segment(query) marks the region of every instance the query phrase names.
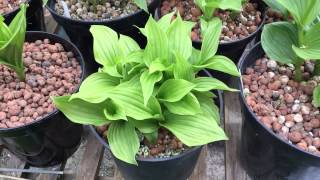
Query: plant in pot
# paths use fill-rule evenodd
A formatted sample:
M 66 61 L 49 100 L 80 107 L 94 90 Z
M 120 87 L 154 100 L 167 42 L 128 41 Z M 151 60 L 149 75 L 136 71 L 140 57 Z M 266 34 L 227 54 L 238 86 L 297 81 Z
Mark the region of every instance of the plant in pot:
M 42 4 L 42 0 L 4 0 L 0 1 L 0 15 L 4 16 L 5 20 L 3 21 L 7 24 L 10 24 L 11 20 L 12 21 L 19 11 L 19 8 L 20 4 L 27 3 L 29 4 L 29 7 L 26 13 L 27 19 L 27 30 L 31 31 L 32 30 L 36 31 L 45 30 L 44 18 Z
M 0 140 L 3 145 L 19 157 L 28 163 L 34 166 L 48 166 L 60 163 L 71 155 L 76 149 L 81 139 L 82 126 L 69 122 L 62 113 L 57 111 L 52 102 L 49 96 L 64 95 L 75 92 L 83 77 L 83 70 L 84 63 L 81 55 L 75 46 L 63 39 L 55 35 L 42 32 L 34 31 L 26 32 L 26 14 L 27 4 L 22 4 L 18 13 L 8 27 L 4 22 L 4 18 L 0 15 Z
M 160 11 L 160 17 L 172 11 L 179 11 L 184 20 L 195 22 L 197 23 L 193 28 L 191 37 L 196 48 L 200 48 L 202 43 L 203 34 L 206 30 L 208 23 L 215 18 L 220 18 L 223 22 L 222 32 L 220 36 L 220 41 L 218 50 L 219 54 L 224 55 L 237 62 L 246 46 L 255 36 L 258 30 L 262 27 L 264 19 L 264 4 L 260 1 L 232 0 L 234 1 L 222 0 L 189 0 L 185 1 L 181 0 L 163 0 Z
M 107 27 L 101 26 L 92 26 L 90 30 L 94 39 L 94 51 L 96 61 L 103 66 L 98 72 L 91 75 L 83 82 L 78 93 L 69 96 L 53 97 L 54 104 L 73 122 L 98 126 L 97 130 L 91 126 L 92 131 L 96 134 L 101 143 L 111 150 L 117 165 L 125 179 L 186 179 L 191 175 L 202 146 L 208 143 L 228 139 L 219 124 L 219 111 L 213 100 L 215 96 L 210 90 L 223 90 L 236 91 L 213 77 L 200 77 L 195 75 L 206 67 L 232 74 L 240 75 L 237 69 L 232 61 L 223 56 L 215 55 L 218 45 L 221 26 L 221 21 L 217 19 L 209 26 L 204 36 L 201 51 L 194 49 L 190 38 L 191 28 L 190 23 L 183 21 L 179 15 L 171 24 L 172 13 L 163 17 L 157 23 L 151 16 L 145 26 L 139 30 L 147 37 L 147 44 L 145 49 L 140 49 L 137 43 L 132 39 L 121 34 L 119 39 L 117 33 Z
M 152 15 L 159 4 L 161 0 L 111 0 L 107 1 L 97 0 L 69 0 L 65 1 L 59 0 L 48 0 L 47 7 L 57 23 L 63 27 L 71 41 L 77 45 L 81 52 L 82 52 L 89 67 L 90 72 L 94 72 L 98 69 L 98 65 L 95 62 L 93 56 L 93 40 L 89 29 L 91 25 L 104 25 L 109 27 L 119 33 L 132 37 L 142 46 L 144 46 L 145 42 L 144 36 L 140 34 L 138 28 L 134 27 L 136 26 L 140 27 L 144 26 L 148 18 L 148 12 Z
M 239 64 L 242 74 L 243 72 L 241 88 L 244 116 L 242 151 L 248 171 L 253 175 L 267 176 L 266 174 L 275 174 L 277 178 L 293 178 L 302 175 L 311 178 L 308 174 L 308 170 L 313 167 L 320 167 L 320 133 L 320 123 L 318 91 L 317 87 L 320 81 L 319 70 L 320 48 L 320 23 L 315 21 L 320 9 L 320 2 L 315 0 L 308 1 L 292 0 L 294 1 L 277 0 L 282 8 L 289 12 L 293 20 L 272 23 L 265 26 L 262 33 L 261 43 L 252 48 L 248 55 L 241 60 Z

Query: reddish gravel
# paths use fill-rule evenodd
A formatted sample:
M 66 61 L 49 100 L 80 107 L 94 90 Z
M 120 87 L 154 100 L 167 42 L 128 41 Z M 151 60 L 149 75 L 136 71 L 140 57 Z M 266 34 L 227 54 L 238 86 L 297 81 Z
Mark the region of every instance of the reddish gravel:
M 21 3 L 26 2 L 25 0 L 0 0 L 0 15 L 6 14 L 11 12 L 17 9 Z
M 214 12 L 214 16 L 219 17 L 223 22 L 223 28 L 222 33 L 220 37 L 220 41 L 225 42 L 233 41 L 245 38 L 256 31 L 261 23 L 262 19 L 261 12 L 257 10 L 257 3 L 246 3 L 243 7 L 243 12 L 236 14 L 229 11 L 216 10 L 216 12 Z M 161 17 L 171 12 L 178 11 L 184 20 L 190 21 L 197 22 L 196 26 L 193 28 L 191 36 L 192 36 L 192 40 L 197 41 L 201 41 L 200 18 L 202 14 L 201 10 L 195 5 L 194 0 L 163 0 L 161 8 Z
M 3 65 L 0 65 L 0 128 L 11 128 L 24 125 L 40 119 L 49 113 L 55 110 L 55 108 L 49 96 L 60 96 L 73 93 L 80 82 L 81 68 L 77 60 L 74 56 L 72 52 L 66 52 L 61 44 L 57 43 L 51 45 L 49 39 L 44 39 L 29 43 L 24 43 L 24 51 L 23 55 L 24 59 L 26 78 L 24 82 L 20 81 L 14 72 Z
M 301 67 L 305 81 L 298 83 L 293 80 L 294 72 L 294 67 L 281 66 L 275 61 L 266 58 L 262 58 L 257 60 L 254 66 L 247 68 L 245 73 L 242 77 L 244 85 L 244 93 L 246 97 L 246 102 L 255 113 L 261 122 L 284 140 L 296 145 L 301 149 L 320 155 L 320 116 L 319 109 L 313 106 L 312 101 L 312 94 L 315 87 L 320 84 L 320 76 L 310 77 L 314 70 L 314 62 L 307 62 Z

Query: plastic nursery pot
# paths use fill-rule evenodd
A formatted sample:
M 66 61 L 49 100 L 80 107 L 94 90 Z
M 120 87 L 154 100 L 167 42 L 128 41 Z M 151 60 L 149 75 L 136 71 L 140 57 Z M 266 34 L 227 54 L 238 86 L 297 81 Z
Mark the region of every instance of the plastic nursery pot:
M 242 139 L 241 146 L 241 154 L 242 162 L 248 173 L 252 176 L 257 178 L 262 177 L 273 177 L 270 179 L 308 180 L 317 177 L 319 178 L 320 168 L 320 157 L 302 150 L 295 146 L 281 139 L 271 130 L 266 128 L 247 104 L 244 96 L 242 82 L 238 85 L 240 86 L 241 96 L 240 98 L 242 106 L 243 116 Z M 260 58 L 265 54 L 260 43 L 252 48 L 248 54 L 239 61 L 239 67 L 242 74 L 244 74 L 247 67 L 254 65 L 255 61 Z
M 29 0 L 28 2 L 29 6 L 27 9 L 26 18 L 27 16 L 27 30 L 30 31 L 45 31 L 45 27 L 43 9 L 42 0 Z M 9 13 L 3 15 L 5 19 L 5 23 L 9 25 L 10 23 L 19 11 L 20 10 L 19 8 Z
M 200 147 L 195 147 L 186 151 L 179 155 L 167 158 L 155 159 L 157 158 L 137 158 L 138 166 L 135 166 L 122 161 L 114 157 L 115 162 L 123 177 L 127 180 L 186 180 L 192 173 L 196 164 L 202 148 L 202 146 L 198 146 Z M 100 142 L 109 150 L 109 146 L 105 140 L 98 134 L 93 126 L 90 126 L 91 131 Z M 215 99 L 218 106 L 223 107 L 223 103 L 222 94 L 219 90 L 214 93 L 219 97 Z M 223 108 L 220 108 L 220 116 L 223 116 Z
M 39 120 L 29 124 L 15 128 L 0 129 L 0 141 L 4 146 L 21 159 L 33 166 L 52 166 L 61 163 L 74 153 L 78 147 L 80 143 L 82 131 L 82 125 L 71 123 L 60 111 L 56 110 Z M 41 39 L 48 39 L 53 42 L 62 44 L 67 51 L 72 51 L 79 62 L 82 69 L 81 82 L 84 77 L 84 62 L 82 56 L 77 48 L 73 44 L 58 36 L 43 32 L 32 31 L 26 33 L 26 42 L 32 42 Z
M 93 39 L 91 34 L 89 30 L 91 25 L 104 25 L 109 27 L 121 34 L 127 35 L 131 37 L 137 41 L 142 48 L 146 45 L 146 39 L 135 26 L 143 27 L 149 18 L 149 14 L 142 10 L 140 10 L 132 14 L 122 17 L 115 18 L 110 20 L 94 21 L 75 20 L 58 14 L 55 9 L 56 0 L 49 0 L 46 7 L 48 8 L 51 14 L 58 24 L 62 26 L 66 32 L 71 41 L 78 46 L 83 55 L 88 66 L 90 72 L 96 72 L 98 68 L 98 64 L 94 61 L 93 48 Z M 152 0 L 148 7 L 149 9 L 149 13 L 153 15 L 156 8 L 160 3 L 160 0 Z

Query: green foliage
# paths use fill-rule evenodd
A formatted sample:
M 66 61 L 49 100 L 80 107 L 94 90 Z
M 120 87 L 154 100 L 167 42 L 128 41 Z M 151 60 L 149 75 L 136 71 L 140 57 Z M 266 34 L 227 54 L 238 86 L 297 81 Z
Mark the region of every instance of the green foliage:
M 320 10 L 320 1 L 316 0 L 291 0 L 293 1 L 282 0 L 272 1 L 270 0 L 268 4 L 272 3 L 282 12 L 288 12 L 293 16 L 293 21 L 272 23 L 265 26 L 262 33 L 262 46 L 267 55 L 271 58 L 282 63 L 289 64 L 294 64 L 296 70 L 295 79 L 300 82 L 302 78 L 300 66 L 303 64 L 304 60 L 310 60 L 308 59 L 319 60 L 320 58 L 320 37 L 319 39 L 320 26 L 318 21 L 314 21 L 316 20 Z
M 57 97 L 53 98 L 55 105 L 72 121 L 77 123 L 94 125 L 109 124 L 108 139 L 113 154 L 119 159 L 128 163 L 136 164 L 135 157 L 139 147 L 138 134 L 142 134 L 151 142 L 155 142 L 159 127 L 167 128 L 185 144 L 189 146 L 196 146 L 219 140 L 227 140 L 226 135 L 219 126 L 219 110 L 212 100 L 214 96 L 210 91 L 217 89 L 235 91 L 217 79 L 206 77 L 196 77 L 197 73 L 205 68 L 213 69 L 239 76 L 240 74 L 234 64 L 225 57 L 215 55 L 219 40 L 221 23 L 218 19 L 206 30 L 201 51 L 194 49 L 190 39 L 191 30 L 189 22 L 183 21 L 179 15 L 171 24 L 170 20 L 173 14 L 168 14 L 157 22 L 150 16 L 145 28 L 140 30 L 146 35 L 148 42 L 145 49 L 140 49 L 132 39 L 121 35 L 119 39 L 117 35 L 111 28 L 94 25 L 90 29 L 94 39 L 94 53 L 96 61 L 103 66 L 100 71 L 89 76 L 82 84 L 79 92 L 71 96 Z
M 21 81 L 25 79 L 23 60 L 22 53 L 23 55 L 23 46 L 25 38 L 26 26 L 26 13 L 27 5 L 25 4 L 21 4 L 20 9 L 18 13 L 12 21 L 8 27 L 4 22 L 4 18 L 0 15 L 0 64 L 3 64 L 14 70 L 17 74 Z

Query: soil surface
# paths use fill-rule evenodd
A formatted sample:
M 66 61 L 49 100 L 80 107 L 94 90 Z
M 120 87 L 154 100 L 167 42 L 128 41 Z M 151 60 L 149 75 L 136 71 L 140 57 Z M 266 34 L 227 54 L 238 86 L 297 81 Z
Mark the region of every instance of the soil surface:
M 0 128 L 11 128 L 21 126 L 38 120 L 55 110 L 55 108 L 49 96 L 60 96 L 75 93 L 76 87 L 80 84 L 81 72 L 81 68 L 77 60 L 74 56 L 72 52 L 67 52 L 61 44 L 57 43 L 51 43 L 47 38 L 30 43 L 24 43 L 24 51 L 23 55 L 24 61 L 26 78 L 25 81 L 20 81 L 15 72 L 3 65 L 0 65 Z
M 294 66 L 288 66 L 280 65 L 276 62 L 265 57 L 256 61 L 254 66 L 247 68 L 245 73 L 242 77 L 244 85 L 244 91 L 247 103 L 256 114 L 259 119 L 266 127 L 270 129 L 282 139 L 289 142 L 306 151 L 320 155 L 320 114 L 319 109 L 312 104 L 312 97 L 314 88 L 320 84 L 320 76 L 311 77 L 311 74 L 314 72 L 315 66 L 312 61 L 307 61 L 301 68 L 303 72 L 304 81 L 300 82 L 301 83 L 294 81 Z
M 185 145 L 176 137 L 170 132 L 166 129 L 160 128 L 158 132 L 158 136 L 157 141 L 155 144 L 150 143 L 142 134 L 140 137 L 141 143 L 137 156 L 143 158 L 165 158 L 177 155 L 189 148 Z M 104 139 L 107 139 L 107 126 L 99 126 L 101 127 L 97 127 L 97 131 L 98 131 L 100 135 L 104 137 Z
M 134 13 L 138 11 L 139 7 L 131 0 L 113 0 L 97 1 L 97 5 L 95 6 L 90 2 L 92 1 L 82 0 L 66 0 L 63 2 L 65 2 L 69 10 L 70 15 L 72 19 L 80 20 L 95 21 L 105 20 L 112 19 L 129 15 Z M 62 2 L 61 1 L 57 1 L 55 5 L 55 9 L 59 15 L 64 15 L 64 11 Z
M 266 17 L 266 21 L 267 25 L 269 23 L 282 21 L 284 20 L 284 16 L 279 12 L 271 9 L 272 8 L 268 8 L 266 15 L 267 15 Z
M 17 9 L 18 9 L 20 4 L 26 2 L 26 0 L 0 0 L 0 15 L 3 15 L 11 12 Z
M 232 12 L 230 11 L 216 10 L 213 15 L 215 17 L 219 17 L 223 22 L 223 27 L 222 32 L 220 36 L 220 42 L 226 42 L 239 40 L 244 38 L 255 32 L 258 28 L 262 21 L 262 17 L 261 12 L 257 10 L 258 5 L 255 3 L 249 3 L 244 3 L 243 10 L 239 13 Z M 201 10 L 195 5 L 194 0 L 163 0 L 161 8 L 161 17 L 171 12 L 179 11 L 180 15 L 182 16 L 184 20 L 188 21 L 192 21 L 197 23 L 193 29 L 191 36 L 192 40 L 197 41 L 201 41 L 202 37 L 201 36 L 200 18 L 202 14 Z

